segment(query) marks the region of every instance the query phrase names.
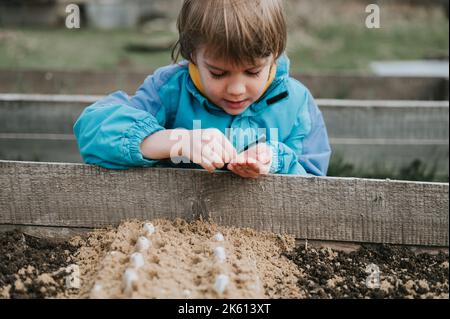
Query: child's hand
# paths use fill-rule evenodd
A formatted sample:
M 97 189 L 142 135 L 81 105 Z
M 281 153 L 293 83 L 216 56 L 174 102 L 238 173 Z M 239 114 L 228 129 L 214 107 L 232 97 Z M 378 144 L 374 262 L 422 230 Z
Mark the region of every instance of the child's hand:
M 217 129 L 203 129 L 199 130 L 193 130 L 189 131 L 190 138 L 185 141 L 182 145 L 179 155 L 190 159 L 194 163 L 198 164 L 210 172 L 214 172 L 218 168 L 224 167 L 226 163 L 230 163 L 232 159 L 237 157 L 237 153 L 235 148 L 223 133 Z
M 272 151 L 270 147 L 265 143 L 260 143 L 239 154 L 239 156 L 228 165 L 228 169 L 240 176 L 246 178 L 256 178 L 262 175 L 266 175 L 269 173 L 272 162 Z

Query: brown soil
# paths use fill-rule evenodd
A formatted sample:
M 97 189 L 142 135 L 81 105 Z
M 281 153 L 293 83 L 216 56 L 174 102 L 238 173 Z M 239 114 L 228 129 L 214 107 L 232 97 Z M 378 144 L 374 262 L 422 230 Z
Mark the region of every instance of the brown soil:
M 155 232 L 151 234 L 144 231 L 143 222 L 133 221 L 124 222 L 117 228 L 96 231 L 82 237 L 74 237 L 70 242 L 57 242 L 31 237 L 18 232 L 0 233 L 0 298 L 205 298 L 448 298 L 448 254 L 416 254 L 407 248 L 382 245 L 364 246 L 356 252 L 346 253 L 326 248 L 315 248 L 295 247 L 294 237 L 246 229 L 223 227 L 201 221 L 190 223 L 180 220 L 154 220 Z M 68 268 L 72 264 L 78 264 L 81 282 L 79 289 L 67 287 Z M 366 281 L 370 274 L 366 271 L 369 265 L 379 268 L 379 285 L 368 288 Z M 229 279 L 222 292 L 215 286 L 219 274 Z M 138 240 L 141 236 L 147 239 L 150 247 L 139 250 Z M 140 250 L 143 264 L 138 266 L 131 255 Z M 127 281 L 124 274 L 131 268 L 136 278 Z M 222 260 L 217 255 L 217 247 L 223 247 Z M 224 236 L 222 242 L 216 236 L 219 232 Z
M 307 298 L 410 298 L 449 298 L 449 287 L 448 283 L 449 275 L 449 255 L 441 252 L 436 255 L 426 253 L 416 254 L 410 249 L 406 247 L 385 245 L 363 245 L 359 250 L 349 253 L 345 253 L 325 248 L 317 249 L 305 249 L 305 247 L 299 247 L 292 253 L 287 256 L 297 264 L 302 275 L 298 283 L 301 290 Z M 367 285 L 368 279 L 375 279 L 377 282 L 372 281 Z M 378 270 L 378 277 L 373 271 Z
M 35 298 L 54 297 L 59 293 L 65 290 L 64 279 L 66 275 L 65 267 L 71 263 L 72 259 L 71 255 L 77 251 L 75 247 L 66 242 L 51 241 L 32 237 L 16 231 L 10 232 L 0 233 L 0 298 Z

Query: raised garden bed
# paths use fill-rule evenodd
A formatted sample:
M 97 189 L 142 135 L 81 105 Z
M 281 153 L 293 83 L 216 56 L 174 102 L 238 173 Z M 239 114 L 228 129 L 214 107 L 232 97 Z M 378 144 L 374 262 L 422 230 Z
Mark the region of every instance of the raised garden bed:
M 12 162 L 0 161 L 0 230 L 21 229 L 26 235 L 19 232 L 2 235 L 2 297 L 112 298 L 116 297 L 187 298 L 448 298 L 448 184 L 270 175 L 257 180 L 244 180 L 225 172 L 210 174 L 202 170 L 152 169 L 134 169 L 126 171 L 110 171 L 87 165 Z M 51 237 L 65 238 L 65 242 L 48 242 Z M 85 232 L 94 228 L 104 228 L 89 235 Z M 145 225 L 145 220 L 153 222 L 153 226 Z

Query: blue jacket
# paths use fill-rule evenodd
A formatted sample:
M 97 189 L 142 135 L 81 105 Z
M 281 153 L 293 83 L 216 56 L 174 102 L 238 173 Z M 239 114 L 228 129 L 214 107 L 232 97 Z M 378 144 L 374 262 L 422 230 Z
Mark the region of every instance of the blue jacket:
M 257 140 L 264 134 L 265 140 L 272 148 L 274 155 L 270 172 L 281 174 L 310 175 L 324 176 L 327 172 L 331 151 L 325 126 L 322 115 L 309 91 L 298 81 L 288 76 L 289 60 L 285 55 L 278 59 L 276 77 L 262 97 L 239 115 L 231 116 L 205 98 L 195 86 L 189 74 L 187 61 L 158 69 L 153 75 L 147 77 L 134 96 L 130 97 L 120 90 L 101 99 L 84 110 L 74 125 L 74 131 L 84 163 L 97 165 L 111 169 L 125 169 L 132 167 L 170 166 L 167 161 L 148 160 L 140 153 L 140 145 L 145 138 L 159 130 L 180 128 L 193 129 L 195 120 L 201 120 L 201 129 L 216 128 L 225 134 L 239 152 Z

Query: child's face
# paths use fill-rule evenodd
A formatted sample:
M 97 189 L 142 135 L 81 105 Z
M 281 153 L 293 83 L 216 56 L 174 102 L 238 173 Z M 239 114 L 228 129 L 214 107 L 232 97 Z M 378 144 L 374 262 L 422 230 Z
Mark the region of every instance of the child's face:
M 256 65 L 247 65 L 233 66 L 226 63 L 225 61 L 206 56 L 204 47 L 196 53 L 196 62 L 205 92 L 208 97 L 213 103 L 221 108 L 227 113 L 231 115 L 237 115 L 245 111 L 251 104 L 259 99 L 264 92 L 270 73 L 271 67 L 274 61 L 272 55 L 266 58 L 258 59 Z

